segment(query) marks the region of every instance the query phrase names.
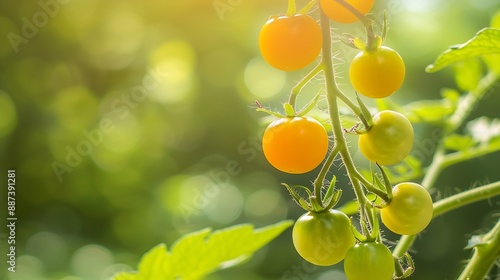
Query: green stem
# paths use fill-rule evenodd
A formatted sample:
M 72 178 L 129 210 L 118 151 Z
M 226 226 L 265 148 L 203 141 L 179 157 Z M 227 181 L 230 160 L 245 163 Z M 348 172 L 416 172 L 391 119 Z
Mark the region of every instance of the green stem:
M 329 170 L 338 154 L 339 150 L 338 145 L 335 145 L 329 154 L 327 158 L 313 184 L 314 186 L 315 195 L 319 203 L 319 199 L 321 199 L 321 190 L 323 186 L 323 183 Z
M 460 151 L 448 154 L 443 157 L 441 165 L 442 165 L 443 169 L 445 168 L 459 163 L 465 161 L 486 155 L 495 152 L 500 151 L 500 142 L 491 145 L 487 145 L 471 148 L 464 151 Z
M 494 183 L 472 189 L 446 198 L 434 203 L 433 206 L 434 210 L 433 215 L 433 219 L 439 216 L 451 211 L 481 200 L 488 199 L 500 195 L 500 181 Z M 413 243 L 417 235 L 413 235 L 411 236 L 403 236 L 394 250 L 393 253 L 394 256 L 399 258 L 403 256 L 404 254 Z M 473 279 L 484 279 L 482 278 L 470 278 Z
M 287 15 L 290 16 L 294 15 L 295 13 L 296 15 L 296 4 L 295 0 L 289 0 L 288 3 Z
M 368 209 L 369 205 L 367 202 L 363 189 L 358 180 L 355 176 L 356 170 L 347 145 L 342 128 L 339 111 L 337 97 L 341 95 L 341 92 L 336 83 L 333 65 L 332 56 L 331 43 L 330 24 L 329 19 L 320 7 L 320 20 L 323 37 L 322 56 L 322 62 L 324 69 L 328 104 L 329 112 L 332 124 L 334 137 L 351 183 L 360 206 L 361 219 L 366 219 L 372 225 Z
M 389 201 L 389 197 L 388 197 L 387 193 L 373 185 L 375 184 L 370 182 L 365 178 L 357 171 L 354 172 L 355 176 L 365 187 L 369 192 L 373 193 L 384 200 L 385 201 Z
M 363 116 L 362 115 L 362 112 L 359 106 L 358 106 L 352 101 L 344 94 L 340 92 L 340 93 L 338 96 L 338 98 L 350 108 L 353 113 L 359 117 Z
M 472 257 L 458 279 L 458 280 L 479 279 L 486 279 L 486 276 L 500 256 L 500 219 L 492 230 L 482 237 L 481 243 L 474 247 L 474 252 Z
M 493 183 L 479 187 L 463 192 L 454 195 L 434 203 L 433 219 L 441 215 L 466 205 L 482 200 L 494 197 L 500 194 L 500 181 Z
M 433 188 L 439 176 L 443 169 L 444 168 L 442 164 L 444 155 L 445 155 L 445 150 L 444 146 L 441 142 L 436 149 L 431 165 L 428 168 L 423 179 L 421 185 L 425 187 L 423 188 L 429 189 Z
M 457 109 L 451 117 L 446 130 L 446 135 L 450 134 L 457 130 L 465 121 L 470 114 L 472 110 L 476 108 L 478 102 L 482 99 L 492 86 L 498 82 L 500 75 L 492 71 L 482 78 L 475 89 L 469 92 L 465 98 L 459 103 Z
M 291 94 L 290 94 L 288 103 L 295 109 L 295 105 L 297 97 L 300 92 L 305 85 L 320 72 L 323 70 L 323 65 L 320 63 L 313 69 L 292 88 Z

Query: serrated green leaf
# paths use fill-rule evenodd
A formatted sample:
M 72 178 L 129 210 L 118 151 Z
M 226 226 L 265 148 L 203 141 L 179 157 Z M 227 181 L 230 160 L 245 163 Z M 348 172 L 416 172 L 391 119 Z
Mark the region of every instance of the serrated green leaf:
M 443 124 L 447 117 L 451 115 L 455 111 L 456 105 L 452 103 L 445 99 L 441 99 L 437 100 L 425 100 L 413 102 L 403 107 L 401 111 L 412 123 L 422 123 L 420 122 L 430 123 Z
M 122 273 L 114 277 L 114 280 L 149 280 L 153 279 L 170 280 L 180 279 L 189 280 L 201 279 L 208 274 L 218 270 L 237 265 L 246 260 L 256 251 L 268 243 L 292 225 L 294 221 L 288 220 L 263 228 L 256 229 L 250 224 L 243 224 L 212 232 L 209 228 L 191 233 L 183 236 L 174 244 L 170 253 L 166 250 L 166 246 L 163 244 L 158 245 L 145 254 L 138 265 L 139 269 L 138 274 L 128 273 Z
M 483 75 L 482 67 L 478 59 L 474 58 L 473 59 L 469 59 L 461 61 L 455 63 L 453 68 L 455 73 L 455 81 L 459 89 L 463 91 L 470 91 L 477 87 L 478 84 Z
M 498 11 L 493 15 L 490 25 L 492 28 L 500 28 L 500 11 Z
M 463 135 L 454 134 L 447 136 L 444 140 L 444 144 L 447 149 L 457 151 L 463 151 L 471 147 L 475 144 L 474 140 L 471 136 L 467 135 Z
M 483 60 L 490 70 L 496 73 L 500 74 L 500 55 L 496 54 L 492 55 L 487 55 L 483 57 Z M 490 27 L 495 28 L 500 28 L 500 11 L 499 11 L 495 13 L 495 14 L 492 18 L 491 22 Z
M 485 55 L 500 53 L 500 29 L 492 28 L 484 28 L 477 33 L 472 39 L 460 45 L 453 46 L 451 47 L 440 55 L 433 64 L 427 66 L 426 71 L 430 73 L 440 70 L 453 63 L 467 59 Z
M 168 273 L 167 268 L 171 267 L 170 260 L 170 256 L 167 251 L 167 246 L 164 244 L 159 244 L 151 249 L 149 252 L 144 255 L 140 262 L 138 267 L 139 273 L 138 279 L 142 280 L 151 279 L 162 279 L 166 277 Z

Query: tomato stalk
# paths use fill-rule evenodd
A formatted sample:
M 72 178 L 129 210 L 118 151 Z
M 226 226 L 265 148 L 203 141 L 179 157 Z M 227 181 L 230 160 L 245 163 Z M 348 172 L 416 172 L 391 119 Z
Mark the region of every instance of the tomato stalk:
M 295 108 L 295 105 L 297 97 L 300 92 L 305 85 L 318 74 L 323 70 L 323 65 L 320 63 L 303 78 L 293 87 L 289 97 L 288 103 L 293 107 Z
M 472 257 L 458 279 L 458 280 L 479 279 L 487 279 L 487 275 L 495 263 L 498 259 L 500 255 L 500 219 L 493 229 L 481 238 L 481 242 L 474 247 L 474 252 Z
M 320 6 L 320 22 L 323 36 L 322 57 L 321 62 L 324 68 L 326 86 L 327 100 L 330 118 L 332 123 L 332 128 L 335 140 L 347 172 L 349 178 L 360 206 L 360 215 L 362 220 L 368 221 L 368 223 L 372 228 L 374 223 L 373 218 L 369 214 L 371 210 L 371 207 L 367 201 L 364 191 L 359 181 L 356 177 L 356 169 L 346 143 L 345 136 L 342 127 L 337 97 L 343 95 L 337 85 L 335 79 L 335 75 L 333 66 L 331 45 L 330 24 L 329 19 Z M 317 192 L 319 187 L 318 183 L 315 187 L 315 191 Z M 368 237 L 370 237 L 368 231 L 363 233 Z
M 328 171 L 332 165 L 339 151 L 339 146 L 335 144 L 335 145 L 331 151 L 330 151 L 328 156 L 313 184 L 316 198 L 319 199 L 321 196 L 321 190 L 323 187 L 324 181 L 328 172 Z
M 295 0 L 290 0 L 288 1 L 287 16 L 291 16 L 295 14 L 296 14 L 296 4 Z

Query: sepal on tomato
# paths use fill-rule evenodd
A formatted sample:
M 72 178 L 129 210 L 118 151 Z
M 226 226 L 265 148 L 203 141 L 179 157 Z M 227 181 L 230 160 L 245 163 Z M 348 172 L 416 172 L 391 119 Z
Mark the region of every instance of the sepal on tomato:
M 268 109 L 266 109 L 261 105 L 259 101 L 256 100 L 255 102 L 257 107 L 256 111 L 259 112 L 263 112 L 276 117 L 279 118 L 284 118 L 285 116 L 277 112 L 272 111 Z
M 405 252 L 402 258 L 398 259 L 395 259 L 395 269 L 396 267 L 395 275 L 396 275 L 395 279 L 405 279 L 411 276 L 415 270 L 415 266 L 414 262 L 412 258 L 409 254 L 408 252 Z M 403 265 L 407 267 L 405 269 Z
M 325 210 L 328 210 L 333 208 L 337 204 L 340 199 L 342 194 L 342 190 L 340 189 L 335 189 L 336 180 L 336 176 L 334 176 L 332 181 L 328 187 L 326 194 L 323 196 L 322 201 Z
M 352 48 L 362 50 L 366 49 L 366 44 L 364 41 L 357 37 L 351 34 L 347 33 L 343 33 L 341 39 L 342 42 L 346 45 Z
M 291 118 L 295 117 L 296 116 L 295 111 L 293 107 L 290 103 L 289 104 L 288 102 L 283 105 L 286 117 Z
M 288 191 L 292 197 L 295 202 L 302 208 L 307 211 L 311 211 L 313 210 L 313 206 L 311 205 L 309 201 L 312 194 L 310 190 L 306 187 L 305 186 L 295 185 L 291 186 L 285 183 L 280 184 L 285 187 Z M 301 195 L 298 190 L 304 190 L 308 197 L 304 197 L 304 195 Z

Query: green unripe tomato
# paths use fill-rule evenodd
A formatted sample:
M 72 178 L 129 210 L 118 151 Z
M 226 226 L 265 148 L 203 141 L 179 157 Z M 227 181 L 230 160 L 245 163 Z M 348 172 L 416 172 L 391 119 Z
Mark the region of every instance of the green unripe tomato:
M 394 260 L 390 251 L 385 245 L 377 242 L 371 242 L 367 243 L 363 243 L 357 244 L 347 252 L 344 262 L 344 271 L 348 280 L 391 280 L 395 271 L 395 265 Z
M 356 241 L 351 230 L 351 222 L 347 215 L 337 210 L 332 209 L 321 213 L 308 212 L 301 216 L 294 225 L 292 235 L 293 239 L 293 243 L 299 255 L 309 262 L 319 266 L 331 266 L 343 260 L 348 250 L 354 245 Z

